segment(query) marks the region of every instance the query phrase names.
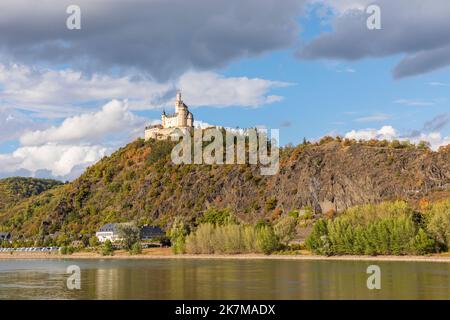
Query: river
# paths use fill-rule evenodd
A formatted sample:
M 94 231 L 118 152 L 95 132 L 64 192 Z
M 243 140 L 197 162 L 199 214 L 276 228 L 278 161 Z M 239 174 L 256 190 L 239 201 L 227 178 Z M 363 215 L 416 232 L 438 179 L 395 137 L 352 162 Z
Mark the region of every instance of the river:
M 450 299 L 450 263 L 423 262 L 313 261 L 284 260 L 180 259 L 54 260 L 0 260 L 0 299 Z M 368 290 L 366 282 L 369 276 L 366 272 L 368 265 L 379 265 L 381 272 L 381 289 Z M 80 289 L 68 290 L 67 281 L 69 276 L 66 272 L 69 265 L 78 265 L 80 272 Z

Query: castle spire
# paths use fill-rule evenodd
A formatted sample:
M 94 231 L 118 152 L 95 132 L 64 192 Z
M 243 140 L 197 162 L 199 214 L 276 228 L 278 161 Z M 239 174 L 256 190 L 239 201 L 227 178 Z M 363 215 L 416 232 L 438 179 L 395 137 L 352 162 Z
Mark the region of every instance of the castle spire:
M 181 99 L 181 91 L 179 90 L 178 89 L 176 94 L 175 109 L 175 113 L 179 113 L 181 106 L 182 108 L 183 103 Z

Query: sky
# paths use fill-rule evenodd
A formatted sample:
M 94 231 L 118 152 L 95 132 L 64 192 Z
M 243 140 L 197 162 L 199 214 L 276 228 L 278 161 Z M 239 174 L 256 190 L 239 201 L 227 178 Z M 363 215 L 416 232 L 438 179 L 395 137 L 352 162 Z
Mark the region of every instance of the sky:
M 19 175 L 70 180 L 77 178 L 88 166 L 144 134 L 144 126 L 159 122 L 161 110 L 172 111 L 176 91 L 181 89 L 184 101 L 194 114 L 196 125 L 211 124 L 234 128 L 262 127 L 280 129 L 280 144 L 299 144 L 304 138 L 314 141 L 326 135 L 339 135 L 347 138 L 428 141 L 435 150 L 450 143 L 450 3 L 446 0 L 347 0 L 188 0 L 132 0 L 125 2 L 117 0 L 46 0 L 2 0 L 0 4 L 0 178 Z M 73 3 L 80 8 L 81 29 L 68 30 L 66 23 L 71 14 L 65 11 Z M 374 3 L 380 10 L 381 29 L 369 30 L 366 22 L 372 15 L 365 10 Z

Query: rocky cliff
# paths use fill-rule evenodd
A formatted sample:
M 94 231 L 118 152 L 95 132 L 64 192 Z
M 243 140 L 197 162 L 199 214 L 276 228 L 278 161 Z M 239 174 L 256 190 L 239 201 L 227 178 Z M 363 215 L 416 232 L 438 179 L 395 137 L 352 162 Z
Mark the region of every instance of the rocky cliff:
M 2 228 L 29 236 L 36 234 L 50 234 L 60 230 L 68 234 L 92 233 L 102 224 L 108 222 L 134 220 L 141 224 L 147 223 L 158 224 L 165 228 L 178 215 L 184 216 L 187 221 L 193 221 L 208 207 L 229 208 L 245 221 L 254 221 L 310 206 L 318 212 L 339 211 L 354 205 L 396 199 L 415 201 L 436 192 L 448 190 L 450 183 L 450 148 L 435 152 L 410 146 L 398 148 L 377 144 L 359 143 L 329 139 L 316 144 L 306 144 L 282 149 L 279 174 L 272 176 L 261 176 L 258 166 L 244 165 L 174 165 L 170 159 L 171 142 L 137 140 L 100 161 L 88 169 L 79 179 L 20 202 L 16 206 L 0 212 L 0 224 Z

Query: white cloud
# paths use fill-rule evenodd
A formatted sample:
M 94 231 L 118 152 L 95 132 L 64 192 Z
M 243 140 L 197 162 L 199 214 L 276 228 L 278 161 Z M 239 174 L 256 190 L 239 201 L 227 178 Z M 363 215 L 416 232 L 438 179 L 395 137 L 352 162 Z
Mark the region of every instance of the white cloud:
M 214 126 L 214 125 L 207 123 L 207 122 L 195 120 L 194 123 L 194 127 L 197 128 L 205 129 L 210 127 Z
M 345 138 L 349 139 L 362 140 L 369 140 L 373 139 L 384 140 L 384 139 L 389 140 L 395 139 L 397 137 L 397 133 L 395 129 L 391 126 L 384 126 L 380 129 L 372 129 L 372 128 L 357 130 L 353 130 L 345 134 Z
M 142 128 L 145 121 L 136 116 L 128 110 L 128 102 L 113 100 L 103 106 L 101 110 L 94 113 L 87 113 L 65 119 L 61 125 L 56 127 L 54 126 L 42 131 L 34 131 L 28 132 L 21 136 L 20 141 L 23 146 L 31 146 L 52 143 L 77 143 L 98 141 L 105 137 L 105 135 L 116 132 L 132 131 L 136 128 Z
M 157 101 L 173 87 L 169 83 L 163 84 L 147 80 L 136 81 L 130 76 L 115 77 L 95 74 L 89 77 L 84 75 L 80 72 L 72 70 L 56 70 L 35 68 L 23 65 L 16 65 L 6 66 L 0 64 L 0 95 L 5 105 L 38 113 L 38 116 L 46 118 L 55 118 L 68 116 L 81 111 L 80 105 L 87 103 L 96 103 L 113 99 L 129 99 L 131 108 L 133 104 L 140 105 L 147 105 L 147 108 L 152 108 Z
M 430 101 L 426 101 L 414 99 L 397 99 L 399 100 L 395 100 L 394 103 L 399 104 L 410 106 L 431 106 L 435 104 L 435 102 Z
M 281 96 L 270 94 L 273 89 L 288 86 L 288 83 L 257 78 L 237 77 L 225 77 L 213 72 L 188 72 L 175 81 L 160 83 L 141 77 L 136 78 L 131 76 L 111 76 L 96 74 L 87 76 L 80 72 L 72 70 L 56 70 L 36 68 L 15 64 L 8 66 L 0 64 L 0 96 L 3 104 L 13 108 L 26 110 L 36 113 L 38 117 L 49 118 L 59 118 L 74 115 L 86 109 L 80 106 L 87 104 L 97 104 L 114 99 L 128 99 L 130 110 L 148 110 L 171 105 L 176 89 L 181 89 L 187 104 L 191 107 L 205 106 L 222 107 L 234 106 L 253 107 L 260 105 L 273 103 L 282 100 Z
M 224 77 L 213 72 L 203 72 L 199 73 L 189 72 L 179 78 L 178 87 L 182 89 L 184 99 L 189 106 L 207 106 L 218 107 L 235 106 L 256 107 L 260 105 L 281 101 L 282 97 L 268 94 L 271 89 L 289 86 L 291 84 L 284 82 L 267 80 L 258 78 L 236 77 Z
M 391 141 L 397 139 L 401 141 L 409 141 L 416 144 L 421 141 L 425 141 L 429 142 L 433 150 L 437 150 L 441 146 L 445 146 L 450 144 L 450 136 L 443 137 L 440 132 L 423 132 L 416 134 L 412 136 L 404 135 L 400 135 L 394 127 L 390 126 L 384 126 L 379 129 L 368 128 L 368 129 L 353 130 L 345 134 L 344 137 L 348 139 L 363 140 L 372 140 L 370 139 L 385 140 Z
M 30 131 L 22 134 L 20 138 L 21 146 L 13 152 L 8 154 L 0 154 L 0 161 L 2 165 L 0 176 L 11 175 L 17 172 L 24 172 L 32 176 L 44 171 L 49 173 L 45 176 L 63 179 L 72 179 L 77 177 L 85 167 L 94 163 L 118 147 L 141 135 L 145 121 L 130 112 L 126 101 L 114 100 L 104 105 L 99 111 L 79 115 L 67 118 L 60 125 L 41 130 Z M 111 135 L 118 139 L 111 144 Z
M 342 14 L 350 10 L 364 10 L 367 6 L 368 5 L 374 2 L 373 0 L 344 0 L 346 1 L 340 0 L 309 0 L 310 5 L 311 4 L 322 4 L 329 7 L 333 9 L 336 14 Z
M 17 139 L 27 130 L 33 129 L 37 129 L 46 126 L 41 123 L 35 122 L 24 114 L 9 108 L 0 108 L 0 142 Z
M 43 170 L 48 170 L 53 177 L 75 176 L 72 170 L 79 172 L 87 165 L 100 159 L 109 150 L 124 144 L 142 134 L 145 120 L 135 115 L 132 110 L 143 110 L 161 107 L 172 107 L 175 90 L 180 87 L 183 92 L 183 98 L 190 107 L 206 106 L 217 107 L 238 106 L 253 107 L 278 101 L 283 98 L 270 93 L 273 89 L 288 86 L 288 83 L 257 78 L 237 77 L 225 77 L 213 72 L 188 72 L 175 81 L 159 83 L 143 78 L 136 79 L 130 76 L 110 76 L 94 74 L 88 77 L 77 71 L 71 70 L 55 70 L 36 68 L 16 64 L 7 66 L 0 64 L 0 95 L 1 99 L 0 112 L 3 117 L 0 121 L 0 140 L 19 139 L 21 146 L 11 154 L 0 154 L 2 165 L 0 176 L 10 173 L 25 171 L 33 175 Z M 34 117 L 49 118 L 66 118 L 60 125 L 49 126 L 48 121 L 35 121 Z M 95 106 L 115 98 L 120 99 L 107 102 L 100 110 L 90 111 Z M 19 112 L 13 109 L 30 110 L 33 114 Z M 197 122 L 201 126 L 208 124 Z
M 388 120 L 390 117 L 389 115 L 381 113 L 377 113 L 369 116 L 361 117 L 355 119 L 356 122 L 371 122 Z
M 450 85 L 450 83 L 436 82 L 436 81 L 434 82 L 429 82 L 430 87 L 431 86 L 444 87 L 449 87 Z
M 74 168 L 80 165 L 87 166 L 99 160 L 108 153 L 108 149 L 100 145 L 88 146 L 64 145 L 47 144 L 47 145 L 27 147 L 20 147 L 11 154 L 0 154 L 0 160 L 2 163 L 2 173 L 13 173 L 20 170 L 25 170 L 34 173 L 40 170 L 49 170 L 54 177 L 60 177 L 69 176 Z
M 352 68 L 346 68 L 342 69 L 336 69 L 336 73 L 356 73 L 356 70 Z

